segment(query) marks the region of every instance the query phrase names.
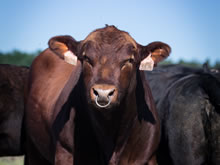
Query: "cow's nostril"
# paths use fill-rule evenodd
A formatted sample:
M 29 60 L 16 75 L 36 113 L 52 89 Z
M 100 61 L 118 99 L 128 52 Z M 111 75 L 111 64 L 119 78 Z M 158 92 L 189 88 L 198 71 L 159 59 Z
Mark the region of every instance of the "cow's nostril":
M 95 96 L 99 96 L 98 92 L 93 88 L 93 92 Z
M 115 91 L 115 89 L 111 90 L 113 91 L 109 91 L 111 92 L 107 95 L 109 96 L 113 96 L 113 95 Z

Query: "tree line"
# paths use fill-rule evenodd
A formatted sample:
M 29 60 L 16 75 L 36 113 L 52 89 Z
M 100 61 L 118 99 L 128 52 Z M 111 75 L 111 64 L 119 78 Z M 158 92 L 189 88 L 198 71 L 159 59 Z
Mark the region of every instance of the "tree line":
M 30 66 L 34 58 L 41 52 L 40 50 L 32 53 L 23 52 L 18 50 L 12 50 L 14 51 L 6 52 L 7 53 L 0 52 L 0 64 L 11 64 L 21 66 Z M 186 66 L 195 67 L 200 67 L 204 64 L 197 61 L 190 61 L 179 60 L 179 61 L 174 63 L 172 60 L 167 59 L 160 64 L 181 64 Z M 220 69 L 220 61 L 216 61 L 215 64 L 210 64 L 210 62 L 211 61 L 207 60 L 203 63 L 207 63 L 209 67 L 213 68 L 217 68 Z
M 7 53 L 0 52 L 0 64 L 11 64 L 21 66 L 30 66 L 35 57 L 39 54 L 40 54 L 41 51 L 37 51 L 33 53 L 28 53 L 17 50 L 12 50 L 14 51 L 6 52 Z

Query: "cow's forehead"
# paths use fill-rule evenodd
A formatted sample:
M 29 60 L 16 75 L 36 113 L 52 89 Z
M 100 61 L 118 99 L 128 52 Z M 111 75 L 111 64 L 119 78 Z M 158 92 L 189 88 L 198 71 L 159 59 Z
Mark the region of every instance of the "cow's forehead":
M 121 45 L 127 44 L 129 43 L 133 45 L 136 50 L 137 48 L 137 44 L 135 40 L 126 32 L 118 29 L 114 26 L 107 26 L 107 27 L 99 29 L 96 30 L 92 32 L 83 40 L 83 44 L 88 42 L 91 41 L 95 43 L 101 45 L 101 44 L 105 44 L 116 45 L 114 44 Z

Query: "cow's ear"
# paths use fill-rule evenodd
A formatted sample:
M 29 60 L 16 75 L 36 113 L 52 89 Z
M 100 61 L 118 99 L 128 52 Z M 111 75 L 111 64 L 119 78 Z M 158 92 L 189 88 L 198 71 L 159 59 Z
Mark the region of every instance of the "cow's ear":
M 162 42 L 153 42 L 148 45 L 141 48 L 141 60 L 139 69 L 142 70 L 153 70 L 153 67 L 157 65 L 157 63 L 158 63 L 168 57 L 171 51 L 171 50 L 170 46 Z
M 57 36 L 52 38 L 51 38 L 48 43 L 50 49 L 57 55 L 62 59 L 63 59 L 68 63 L 74 65 L 78 64 L 77 63 L 77 51 L 78 43 L 75 39 L 70 36 Z

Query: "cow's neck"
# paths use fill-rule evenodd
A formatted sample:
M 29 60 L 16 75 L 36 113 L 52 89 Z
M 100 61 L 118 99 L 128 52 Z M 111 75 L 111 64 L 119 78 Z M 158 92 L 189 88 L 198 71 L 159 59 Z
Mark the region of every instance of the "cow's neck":
M 123 100 L 122 100 L 121 104 L 108 112 L 102 112 L 95 110 L 92 109 L 91 116 L 93 121 L 98 127 L 102 128 L 103 132 L 104 132 L 113 138 L 117 133 L 116 133 L 119 129 L 121 124 L 126 124 L 123 122 L 127 122 L 126 123 L 130 120 L 131 116 L 136 116 L 134 115 L 136 112 L 135 96 L 133 93 L 132 95 L 130 95 Z M 109 110 L 105 110 L 103 111 L 107 111 Z M 130 104 L 131 103 L 133 104 Z M 125 120 L 126 119 L 128 120 Z
M 115 147 L 117 143 L 117 148 L 122 148 L 129 135 L 130 131 L 132 127 L 133 120 L 137 117 L 137 113 L 135 100 L 135 93 L 131 93 L 133 94 L 127 95 L 120 105 L 110 112 L 100 113 L 99 111 L 93 110 L 90 112 L 91 122 L 93 129 L 94 132 L 98 141 L 98 143 L 101 147 L 107 158 L 105 159 L 110 159 L 115 148 Z

